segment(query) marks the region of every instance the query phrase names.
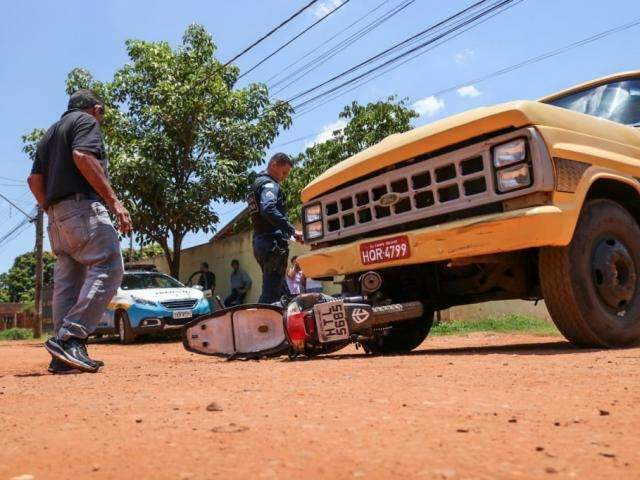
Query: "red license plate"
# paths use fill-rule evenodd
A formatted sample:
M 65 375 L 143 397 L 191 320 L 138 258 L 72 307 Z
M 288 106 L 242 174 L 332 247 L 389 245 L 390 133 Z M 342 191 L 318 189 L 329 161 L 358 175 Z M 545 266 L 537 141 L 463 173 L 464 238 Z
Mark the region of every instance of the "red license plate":
M 389 262 L 394 260 L 406 258 L 410 258 L 410 250 L 408 237 L 404 235 L 384 240 L 360 244 L 360 252 L 362 264 L 366 265 Z

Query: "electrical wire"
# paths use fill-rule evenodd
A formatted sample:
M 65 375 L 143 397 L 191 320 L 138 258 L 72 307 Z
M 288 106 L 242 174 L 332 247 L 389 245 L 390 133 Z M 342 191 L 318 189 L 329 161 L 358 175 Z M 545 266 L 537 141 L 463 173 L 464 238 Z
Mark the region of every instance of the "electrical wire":
M 419 38 L 425 35 L 431 31 L 445 24 L 482 4 L 489 0 L 481 0 L 468 7 L 425 29 L 418 33 L 394 45 L 348 69 L 310 88 L 291 97 L 286 101 L 292 102 L 309 94 L 331 83 L 356 71 L 361 68 L 374 62 L 382 56 L 389 52 L 399 49 L 415 38 Z M 513 0 L 503 0 L 508 2 Z
M 279 47 L 262 59 L 239 76 L 238 79 L 242 78 L 253 71 L 268 60 L 313 28 L 330 16 L 350 2 L 352 0 L 343 0 L 338 6 L 321 17 L 316 21 L 296 35 Z
M 225 63 L 222 67 L 223 69 L 245 54 L 280 29 L 313 5 L 319 0 L 312 0 L 285 20 L 271 30 L 266 34 L 261 37 Z
M 391 0 L 384 0 L 358 19 L 345 27 L 338 32 L 328 38 L 317 46 L 307 52 L 296 60 L 285 67 L 264 81 L 264 83 L 268 84 L 276 78 L 282 75 L 291 68 L 306 59 L 320 48 L 329 43 L 346 31 L 348 30 L 357 24 L 389 2 Z
M 314 110 L 335 99 L 345 95 L 350 92 L 396 69 L 420 56 L 425 54 L 443 44 L 482 24 L 499 14 L 515 6 L 525 0 L 518 0 L 513 3 L 500 10 L 496 11 L 487 17 L 467 27 L 453 35 L 443 39 L 440 39 L 428 48 L 415 54 L 409 58 L 398 64 L 391 67 L 372 77 L 361 79 L 357 84 L 350 88 L 336 93 L 324 100 L 320 97 L 321 102 L 317 102 L 311 106 L 307 105 L 306 109 L 298 109 L 295 118 L 302 116 Z
M 358 31 L 353 34 L 330 49 L 317 56 L 287 76 L 270 86 L 270 88 L 274 88 L 285 82 L 289 82 L 272 93 L 276 95 L 306 76 L 318 68 L 336 55 L 354 44 L 358 41 L 415 2 L 415 0 L 404 0 L 400 4 L 368 24 Z

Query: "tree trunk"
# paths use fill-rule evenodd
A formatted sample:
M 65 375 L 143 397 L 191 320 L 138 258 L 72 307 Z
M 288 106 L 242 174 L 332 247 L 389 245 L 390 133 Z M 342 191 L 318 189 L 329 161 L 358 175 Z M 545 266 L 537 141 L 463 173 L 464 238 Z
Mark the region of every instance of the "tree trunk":
M 38 207 L 36 222 L 36 260 L 35 283 L 35 313 L 32 326 L 34 338 L 40 338 L 42 334 L 42 296 L 43 274 L 43 212 L 42 208 Z
M 173 256 L 172 261 L 170 265 L 171 276 L 179 280 L 180 268 L 181 250 L 181 246 L 183 238 L 182 235 L 173 234 Z

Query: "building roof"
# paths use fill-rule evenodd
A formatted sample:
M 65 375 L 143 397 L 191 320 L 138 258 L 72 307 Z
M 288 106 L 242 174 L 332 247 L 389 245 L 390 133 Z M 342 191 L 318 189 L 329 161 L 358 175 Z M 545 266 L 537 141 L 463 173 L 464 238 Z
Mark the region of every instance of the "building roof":
M 210 240 L 210 242 L 224 238 L 231 236 L 238 233 L 244 229 L 249 218 L 249 211 L 248 207 L 243 208 L 239 213 L 228 222 L 219 230 L 216 233 Z

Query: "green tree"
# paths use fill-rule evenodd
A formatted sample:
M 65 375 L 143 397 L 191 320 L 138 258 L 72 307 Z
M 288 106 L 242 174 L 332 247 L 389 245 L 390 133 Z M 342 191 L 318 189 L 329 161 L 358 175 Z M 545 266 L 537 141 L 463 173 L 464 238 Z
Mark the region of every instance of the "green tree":
M 347 123 L 341 130 L 334 131 L 332 138 L 324 142 L 316 144 L 308 148 L 294 158 L 295 166 L 284 185 L 291 218 L 295 220 L 300 220 L 300 192 L 305 186 L 332 166 L 379 142 L 391 134 L 404 132 L 412 128 L 411 121 L 419 115 L 409 107 L 407 99 L 398 99 L 394 95 L 385 100 L 363 105 L 355 102 L 345 107 L 338 117 Z
M 161 246 L 173 276 L 178 277 L 182 240 L 188 232 L 211 232 L 219 219 L 212 202 L 234 202 L 243 198 L 252 175 L 250 170 L 261 163 L 267 149 L 280 130 L 290 126 L 292 109 L 287 102 L 271 101 L 265 84 L 252 84 L 236 89 L 239 71 L 236 66 L 225 67 L 215 58 L 216 46 L 211 37 L 202 26 L 194 24 L 187 28 L 180 45 L 175 50 L 166 42 L 126 41 L 126 47 L 130 61 L 115 73 L 113 81 L 106 83 L 96 82 L 87 70 L 77 69 L 69 74 L 66 90 L 70 93 L 81 87 L 94 89 L 103 97 L 108 108 L 103 128 L 108 149 L 112 182 L 131 213 L 137 240 L 142 243 L 154 242 Z
M 27 252 L 15 258 L 13 265 L 8 271 L 0 276 L 0 298 L 3 301 L 18 302 L 26 302 L 33 301 L 35 292 L 35 286 L 34 282 L 36 261 L 34 252 Z M 55 261 L 55 256 L 48 252 L 44 252 L 43 258 L 44 266 L 43 270 L 44 284 L 48 284 L 52 282 L 53 276 L 53 269 Z
M 158 256 L 164 255 L 164 252 L 161 246 L 157 244 L 149 244 L 137 249 L 134 248 L 132 254 L 129 248 L 124 249 L 122 253 L 125 262 L 132 261 L 136 262 L 138 261 L 151 259 Z
M 29 133 L 22 136 L 23 148 L 22 147 L 23 152 L 27 154 L 31 161 L 35 161 L 35 156 L 38 143 L 45 133 L 45 130 L 41 128 L 35 128 Z

